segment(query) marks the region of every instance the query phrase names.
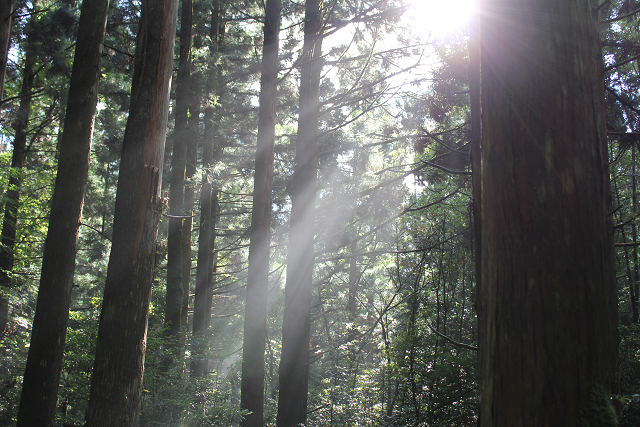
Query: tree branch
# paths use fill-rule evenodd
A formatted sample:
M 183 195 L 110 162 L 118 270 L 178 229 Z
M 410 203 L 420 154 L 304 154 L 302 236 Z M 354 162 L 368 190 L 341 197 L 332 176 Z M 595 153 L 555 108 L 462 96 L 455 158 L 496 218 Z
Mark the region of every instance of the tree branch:
M 128 52 L 122 50 L 110 45 L 103 43 L 103 46 L 114 51 L 122 54 L 127 56 L 131 58 L 134 58 L 134 55 Z
M 30 94 L 19 95 L 3 99 L 0 101 L 0 105 L 4 104 L 8 102 L 26 97 L 33 97 L 38 94 L 44 91 L 44 88 L 40 88 L 29 93 Z
M 90 225 L 84 223 L 80 223 L 80 225 L 87 227 L 95 231 L 101 235 L 110 242 L 112 242 L 111 238 L 99 230 Z
M 601 23 L 611 23 L 625 19 L 634 15 L 640 12 L 640 8 L 626 14 L 609 20 L 601 21 Z
M 605 68 L 605 71 L 609 71 L 620 66 L 624 65 L 637 59 L 640 58 L 640 55 L 636 55 L 624 61 L 617 63 Z
M 455 341 L 449 337 L 441 333 L 434 328 L 433 328 L 431 324 L 427 321 L 426 323 L 430 330 L 440 337 L 444 339 L 450 343 L 455 345 L 456 346 L 469 350 L 476 351 L 478 350 L 477 346 L 469 345 L 470 344 L 460 343 Z

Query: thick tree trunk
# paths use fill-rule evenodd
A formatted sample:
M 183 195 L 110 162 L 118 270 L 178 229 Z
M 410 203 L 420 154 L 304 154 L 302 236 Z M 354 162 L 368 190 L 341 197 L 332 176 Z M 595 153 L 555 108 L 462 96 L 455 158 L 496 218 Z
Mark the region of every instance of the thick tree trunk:
M 13 20 L 13 16 L 15 9 L 16 0 L 0 0 L 0 100 L 4 99 L 4 85 L 8 60 L 8 57 Z
M 104 37 L 109 0 L 83 1 L 66 112 L 64 131 L 59 144 L 60 153 L 47 236 L 45 242 L 40 284 L 18 416 L 18 426 L 49 426 L 54 424 L 60 374 L 62 366 L 76 256 L 78 233 L 88 172 L 91 142 L 101 68 L 101 45 Z
M 305 4 L 305 13 L 304 38 L 300 88 L 300 110 L 298 126 L 294 172 L 290 189 L 292 203 L 290 225 L 283 325 L 282 351 L 279 380 L 280 389 L 279 396 L 277 422 L 277 427 L 293 427 L 305 422 L 307 411 L 308 377 L 309 371 L 309 344 L 314 256 L 315 212 L 318 152 L 319 87 L 322 64 L 320 57 L 322 41 L 320 34 L 322 19 L 319 0 L 308 0 Z
M 178 345 L 181 326 L 181 311 L 183 300 L 183 239 L 185 210 L 184 205 L 186 159 L 187 155 L 188 117 L 191 60 L 190 56 L 191 44 L 192 12 L 192 0 L 183 0 L 181 12 L 180 47 L 180 59 L 177 80 L 176 97 L 175 128 L 171 164 L 170 207 L 170 214 L 167 247 L 167 274 L 165 312 L 165 336 L 172 340 L 174 347 Z
M 200 203 L 201 203 L 201 218 L 199 232 L 198 252 L 196 272 L 196 285 L 194 299 L 193 332 L 194 339 L 193 358 L 191 365 L 191 374 L 195 377 L 200 377 L 206 375 L 208 371 L 208 361 L 206 356 L 208 344 L 208 335 L 207 331 L 210 326 L 213 283 L 216 214 L 218 210 L 217 190 L 212 184 L 212 177 L 208 176 L 208 172 L 218 157 L 220 150 L 217 136 L 219 115 L 213 105 L 209 103 L 205 108 L 204 118 L 205 124 L 205 133 L 202 144 L 203 150 L 202 166 L 205 171 L 202 180 Z M 211 19 L 211 54 L 206 87 L 209 94 L 214 93 L 221 94 L 220 76 L 215 62 L 218 50 L 221 44 L 220 25 L 221 12 L 219 0 L 213 0 L 213 7 Z
M 13 126 L 15 132 L 11 166 L 12 172 L 9 179 L 9 184 L 5 196 L 5 211 L 0 238 L 0 290 L 0 338 L 5 334 L 9 318 L 9 298 L 3 293 L 11 287 L 11 273 L 13 269 L 17 219 L 19 204 L 19 188 L 21 184 L 20 172 L 24 165 L 27 152 L 27 135 L 31 109 L 32 93 L 35 76 L 34 70 L 36 57 L 36 48 L 31 36 L 27 37 L 23 70 L 23 79 L 20 94 L 21 99 L 16 119 Z
M 482 285 L 479 324 L 480 420 L 482 426 L 563 426 L 586 425 L 597 418 L 599 426 L 612 426 L 615 414 L 608 398 L 615 379 L 616 319 L 617 301 L 614 283 L 612 232 L 609 211 L 609 186 L 598 26 L 592 15 L 592 2 L 581 0 L 485 0 L 481 2 L 482 212 Z
M 142 11 L 135 58 L 130 113 L 125 131 L 116 200 L 111 254 L 107 274 L 89 402 L 86 419 L 86 426 L 134 426 L 138 423 L 145 351 L 148 315 L 158 222 L 166 200 L 160 197 L 164 146 L 166 131 L 178 0 L 143 0 Z
M 252 412 L 244 418 L 241 426 L 246 427 L 261 427 L 263 423 L 264 363 L 266 327 L 266 307 L 269 272 L 271 197 L 274 151 L 277 90 L 278 60 L 278 45 L 280 26 L 280 0 L 267 0 L 265 14 L 259 117 L 254 183 L 248 274 L 246 289 L 241 392 L 241 408 Z

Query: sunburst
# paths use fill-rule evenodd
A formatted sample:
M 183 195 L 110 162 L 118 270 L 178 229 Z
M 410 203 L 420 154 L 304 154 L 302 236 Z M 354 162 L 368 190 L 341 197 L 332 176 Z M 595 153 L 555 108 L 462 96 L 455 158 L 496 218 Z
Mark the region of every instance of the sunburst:
M 412 25 L 416 31 L 438 38 L 444 37 L 459 31 L 463 31 L 468 24 L 472 13 L 473 7 L 477 0 L 404 0 L 407 8 L 405 15 L 413 21 Z

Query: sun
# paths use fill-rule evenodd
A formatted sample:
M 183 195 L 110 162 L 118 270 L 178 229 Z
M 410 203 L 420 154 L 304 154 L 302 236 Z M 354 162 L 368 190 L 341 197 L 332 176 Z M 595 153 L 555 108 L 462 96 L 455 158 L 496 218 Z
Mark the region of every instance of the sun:
M 412 26 L 415 31 L 438 38 L 446 37 L 446 36 L 465 29 L 470 20 L 473 7 L 477 0 L 405 0 L 405 4 L 407 8 L 405 14 L 412 22 Z

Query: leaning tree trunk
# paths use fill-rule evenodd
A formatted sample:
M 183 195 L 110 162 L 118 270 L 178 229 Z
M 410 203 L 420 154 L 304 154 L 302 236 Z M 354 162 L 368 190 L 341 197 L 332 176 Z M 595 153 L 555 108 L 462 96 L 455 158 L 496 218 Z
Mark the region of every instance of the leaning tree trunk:
M 8 188 L 5 195 L 5 211 L 0 238 L 0 338 L 5 334 L 9 318 L 9 299 L 5 294 L 11 286 L 11 274 L 14 264 L 14 256 L 17 220 L 19 204 L 19 188 L 21 184 L 20 174 L 25 162 L 27 151 L 28 126 L 30 117 L 33 85 L 35 78 L 34 70 L 36 57 L 36 50 L 33 33 L 32 31 L 26 40 L 23 70 L 23 79 L 20 94 L 21 101 L 18 108 L 17 117 L 13 125 L 15 133 L 13 144 L 13 149 L 11 167 L 12 172 L 9 179 Z
M 614 425 L 615 412 L 607 397 L 615 381 L 617 299 L 615 287 L 611 222 L 609 216 L 609 184 L 598 24 L 592 13 L 593 2 L 581 0 L 483 0 L 480 13 L 481 55 L 482 167 L 482 285 L 479 324 L 480 417 L 481 426 L 543 426 Z
M 304 40 L 301 70 L 300 93 L 300 112 L 298 126 L 294 172 L 290 189 L 292 203 L 290 225 L 283 325 L 282 351 L 279 375 L 279 393 L 277 427 L 293 427 L 305 422 L 307 413 L 308 378 L 309 372 L 309 345 L 314 255 L 315 210 L 318 151 L 319 87 L 322 64 L 320 57 L 322 40 L 320 36 L 322 18 L 319 0 L 308 0 L 305 4 Z
M 241 390 L 241 408 L 251 411 L 240 424 L 244 427 L 261 427 L 263 423 L 264 363 L 266 331 L 266 311 L 269 271 L 271 200 L 275 137 L 278 62 L 278 45 L 280 25 L 280 0 L 267 0 L 265 14 L 259 117 L 256 154 L 248 273 L 246 289 Z
M 155 254 L 155 243 L 159 219 L 166 202 L 160 195 L 164 147 L 167 123 L 178 0 L 143 0 L 141 18 L 135 57 L 130 110 L 124 137 L 115 207 L 112 245 L 105 287 L 86 423 L 88 427 L 103 426 L 135 426 L 139 418 L 149 305 Z
M 200 223 L 196 275 L 196 285 L 194 299 L 193 330 L 193 340 L 194 344 L 192 350 L 193 360 L 191 364 L 191 375 L 195 377 L 203 377 L 208 371 L 207 347 L 209 343 L 207 330 L 210 326 L 213 289 L 213 282 L 216 214 L 218 209 L 218 203 L 217 190 L 212 183 L 213 177 L 209 175 L 209 170 L 217 160 L 221 150 L 219 146 L 218 131 L 219 115 L 212 103 L 207 103 L 204 114 L 205 134 L 202 142 L 203 152 L 202 163 L 204 171 L 202 181 L 200 201 L 201 219 Z M 221 18 L 220 0 L 214 0 L 211 21 L 210 33 L 211 41 L 208 73 L 206 87 L 206 94 L 216 93 L 220 97 L 222 87 L 218 67 L 215 62 L 222 40 L 220 32 Z
M 76 257 L 78 233 L 89 165 L 90 151 L 101 66 L 101 46 L 104 37 L 109 0 L 83 1 L 80 19 L 63 134 L 59 143 L 60 150 L 56 180 L 51 206 L 48 233 L 45 241 L 40 284 L 27 362 L 24 377 L 17 426 L 46 426 L 53 425 L 63 358 Z

